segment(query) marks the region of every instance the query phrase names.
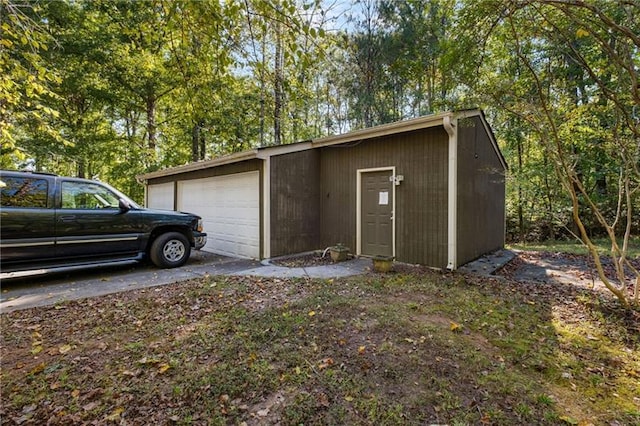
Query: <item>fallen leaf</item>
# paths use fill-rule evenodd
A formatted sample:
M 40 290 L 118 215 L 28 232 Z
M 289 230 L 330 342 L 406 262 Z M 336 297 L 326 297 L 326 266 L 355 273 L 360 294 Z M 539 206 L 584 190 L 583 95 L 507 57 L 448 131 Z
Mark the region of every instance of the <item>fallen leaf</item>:
M 162 363 L 158 366 L 158 370 L 160 374 L 164 373 L 172 367 L 168 364 L 166 363 Z
M 328 396 L 324 393 L 321 393 L 316 396 L 317 404 L 318 406 L 325 407 L 329 407 L 329 405 L 330 405 Z
M 350 396 L 345 396 L 344 399 L 345 401 L 350 402 L 354 400 L 354 398 Z
M 366 350 L 366 346 L 360 346 L 358 349 L 358 353 L 361 355 L 363 355 L 364 354 Z
M 74 389 L 71 393 L 71 396 L 74 398 L 78 398 L 80 394 L 80 391 L 78 389 Z
M 35 410 L 37 407 L 37 405 L 36 404 L 33 404 L 23 407 L 22 412 L 23 413 L 27 414 L 28 413 L 35 411 Z
M 578 425 L 579 423 L 579 421 L 574 418 L 567 416 L 561 416 L 560 419 L 561 420 L 566 423 L 572 425 Z
M 99 402 L 95 401 L 87 404 L 86 404 L 82 407 L 84 411 L 90 411 L 94 409 L 99 406 Z
M 60 354 L 64 354 L 68 352 L 72 349 L 71 345 L 67 344 L 62 346 L 58 348 L 58 350 Z
M 311 317 L 312 317 L 316 315 L 316 312 L 315 311 L 311 311 L 307 314 Z
M 108 416 L 106 418 L 107 421 L 114 421 L 114 422 L 118 421 L 122 413 L 123 411 L 124 413 L 124 408 L 120 407 L 118 407 Z
M 461 325 L 454 322 L 451 322 L 450 325 L 450 330 L 454 332 L 458 332 L 462 331 L 462 327 Z
M 43 362 L 39 364 L 30 371 L 29 374 L 36 374 L 41 372 L 44 371 L 45 367 L 45 363 Z
M 159 359 L 143 357 L 142 359 L 138 360 L 138 364 L 144 364 L 142 365 L 152 364 L 156 364 L 160 363 L 160 361 Z
M 322 370 L 327 368 L 333 365 L 334 364 L 334 360 L 331 358 L 327 358 L 323 360 L 322 361 L 318 366 L 319 369 Z

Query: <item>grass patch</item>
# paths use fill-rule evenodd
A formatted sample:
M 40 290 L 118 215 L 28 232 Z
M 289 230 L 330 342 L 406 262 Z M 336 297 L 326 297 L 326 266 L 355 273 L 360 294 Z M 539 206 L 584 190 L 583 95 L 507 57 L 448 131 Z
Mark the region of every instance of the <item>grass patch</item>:
M 403 424 L 570 424 L 576 422 L 599 424 L 637 424 L 640 420 L 640 338 L 631 321 L 634 311 L 621 311 L 613 302 L 561 286 L 541 285 L 529 289 L 517 284 L 420 270 L 384 275 L 370 274 L 348 279 L 307 281 L 234 277 L 214 277 L 162 287 L 2 314 L 1 417 L 7 421 L 58 424 L 105 422 L 157 424 Z
M 549 240 L 544 242 L 534 243 L 513 243 L 508 245 L 509 248 L 518 250 L 529 251 L 536 251 L 557 252 L 581 255 L 589 255 L 587 247 L 579 241 L 573 240 Z M 635 236 L 630 238 L 627 256 L 630 258 L 640 258 L 640 237 Z M 598 249 L 599 253 L 603 255 L 610 255 L 611 249 L 611 243 L 609 239 L 605 238 L 598 238 L 592 240 Z M 622 241 L 619 241 L 620 247 L 622 246 Z

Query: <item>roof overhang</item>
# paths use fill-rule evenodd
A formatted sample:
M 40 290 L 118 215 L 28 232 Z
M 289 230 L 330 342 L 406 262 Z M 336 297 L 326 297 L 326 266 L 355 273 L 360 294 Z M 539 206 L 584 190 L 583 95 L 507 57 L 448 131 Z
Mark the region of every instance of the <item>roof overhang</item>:
M 186 173 L 218 166 L 240 162 L 254 159 L 258 157 L 258 150 L 254 149 L 228 155 L 214 159 L 195 162 L 180 166 L 173 167 L 152 172 L 136 176 L 139 181 L 146 181 L 157 178 L 173 175 Z
M 425 116 L 354 131 L 339 135 L 331 136 L 290 144 L 258 148 L 228 155 L 210 160 L 200 161 L 144 174 L 137 176 L 138 181 L 145 182 L 152 179 L 185 173 L 255 159 L 266 160 L 272 156 L 302 151 L 310 149 L 376 138 L 438 126 L 444 126 L 445 117 L 452 123 L 461 118 L 479 116 L 495 150 L 505 170 L 509 167 L 501 153 L 494 135 L 481 109 L 470 109 L 453 112 L 447 112 Z
M 357 141 L 382 137 L 394 134 L 438 126 L 443 124 L 444 117 L 456 115 L 450 111 L 445 113 L 430 115 L 402 121 L 386 124 L 364 129 L 358 130 L 340 135 L 330 136 L 312 140 L 312 145 L 314 148 Z

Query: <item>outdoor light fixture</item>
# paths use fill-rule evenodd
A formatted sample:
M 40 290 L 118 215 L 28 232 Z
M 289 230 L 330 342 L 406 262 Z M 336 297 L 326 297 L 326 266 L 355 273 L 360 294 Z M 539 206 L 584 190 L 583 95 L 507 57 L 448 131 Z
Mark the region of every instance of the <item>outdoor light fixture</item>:
M 404 177 L 403 175 L 399 175 L 393 176 L 393 175 L 389 177 L 389 181 L 394 183 L 396 186 L 400 185 L 400 181 L 401 183 L 404 179 Z

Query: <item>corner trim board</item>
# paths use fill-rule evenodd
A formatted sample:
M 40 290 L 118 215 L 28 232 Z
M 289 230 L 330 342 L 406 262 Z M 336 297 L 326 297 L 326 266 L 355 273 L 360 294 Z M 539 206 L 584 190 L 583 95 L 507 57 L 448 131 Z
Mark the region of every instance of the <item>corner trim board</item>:
M 457 119 L 452 120 L 450 116 L 443 117 L 443 125 L 449 137 L 448 148 L 448 204 L 447 213 L 448 217 L 447 224 L 448 231 L 447 258 L 447 269 L 454 270 L 457 268 L 457 178 Z
M 270 248 L 271 248 L 271 236 L 270 221 L 271 211 L 270 181 L 270 168 L 271 158 L 268 156 L 263 159 L 263 200 L 262 204 L 263 212 L 263 249 L 262 258 L 269 259 L 271 256 Z

